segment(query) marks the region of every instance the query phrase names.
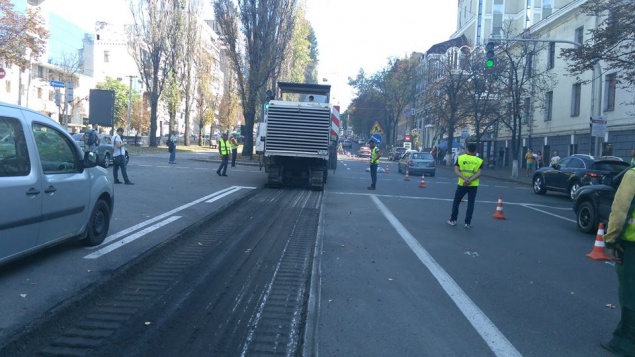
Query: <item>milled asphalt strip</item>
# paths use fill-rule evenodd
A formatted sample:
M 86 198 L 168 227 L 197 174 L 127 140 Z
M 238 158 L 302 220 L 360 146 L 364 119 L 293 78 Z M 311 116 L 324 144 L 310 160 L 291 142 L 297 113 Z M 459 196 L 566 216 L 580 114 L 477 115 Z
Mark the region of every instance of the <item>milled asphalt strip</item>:
M 468 320 L 496 356 L 509 357 L 522 356 L 509 341 L 483 312 L 467 295 L 452 278 L 434 259 L 427 251 L 409 232 L 374 194 L 369 196 L 379 209 L 379 210 L 393 226 L 405 242 L 437 280 L 441 286 Z
M 176 208 L 158 216 L 152 218 L 116 233 L 107 237 L 101 245 L 107 244 L 124 236 L 144 227 L 174 214 L 182 210 L 204 201 L 208 200 L 216 196 L 224 193 L 228 191 L 233 190 L 238 187 L 242 188 L 255 189 L 252 187 L 247 187 L 233 186 L 216 192 L 191 202 Z M 99 249 L 99 245 L 98 247 L 86 248 L 89 249 Z

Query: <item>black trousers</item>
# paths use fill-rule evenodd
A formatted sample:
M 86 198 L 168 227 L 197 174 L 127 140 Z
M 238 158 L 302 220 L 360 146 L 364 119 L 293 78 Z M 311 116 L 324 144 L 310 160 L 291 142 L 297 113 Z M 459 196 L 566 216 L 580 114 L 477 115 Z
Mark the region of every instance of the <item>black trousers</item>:
M 121 169 L 122 177 L 123 175 L 124 182 L 130 182 L 130 181 L 127 174 L 127 167 L 125 157 L 124 155 L 118 155 L 113 158 L 113 176 L 115 181 L 119 181 L 118 178 L 118 173 L 119 169 Z
M 217 171 L 217 173 L 221 173 L 221 169 L 222 171 L 222 175 L 226 175 L 228 164 L 229 159 L 229 155 L 222 155 L 222 161 Z
M 465 224 L 471 224 L 477 190 L 478 186 L 461 186 L 457 185 L 453 202 L 451 217 L 451 221 L 456 221 L 458 217 L 459 206 L 463 197 L 467 194 L 468 196 L 468 203 L 465 220 Z
M 232 160 L 231 167 L 235 167 L 235 165 L 237 154 L 237 149 L 232 149 Z

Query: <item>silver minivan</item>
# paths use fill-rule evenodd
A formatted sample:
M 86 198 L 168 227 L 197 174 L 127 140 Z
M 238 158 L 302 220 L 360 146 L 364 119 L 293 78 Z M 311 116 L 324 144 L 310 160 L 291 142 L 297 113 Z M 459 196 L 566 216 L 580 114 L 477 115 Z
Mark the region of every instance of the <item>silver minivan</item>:
M 97 156 L 90 152 L 84 153 L 70 135 L 57 123 L 50 118 L 39 113 L 25 108 L 0 102 L 0 264 L 69 239 L 79 239 L 85 244 L 91 246 L 101 244 L 107 236 L 114 205 L 114 193 L 113 182 L 105 169 L 97 166 Z

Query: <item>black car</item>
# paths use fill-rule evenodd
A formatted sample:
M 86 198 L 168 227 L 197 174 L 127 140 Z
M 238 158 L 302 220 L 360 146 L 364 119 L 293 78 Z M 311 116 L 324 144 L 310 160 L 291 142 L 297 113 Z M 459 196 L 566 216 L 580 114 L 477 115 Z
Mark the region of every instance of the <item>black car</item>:
M 406 148 L 402 147 L 393 147 L 390 152 L 388 158 L 391 161 L 398 161 L 402 157 L 406 150 Z
M 533 176 L 533 191 L 537 194 L 545 194 L 548 190 L 568 193 L 572 199 L 576 191 L 582 186 L 600 184 L 604 182 L 606 178 L 612 178 L 630 165 L 619 158 L 613 157 L 600 157 L 596 158 L 589 155 L 576 154 L 561 159 L 558 164 L 551 166 L 538 169 Z
M 580 187 L 573 195 L 573 209 L 576 215 L 576 224 L 579 230 L 586 233 L 596 233 L 600 222 L 606 223 L 609 217 L 613 200 L 618 187 L 625 173 L 631 167 L 629 167 L 613 177 L 606 176 L 601 184 Z

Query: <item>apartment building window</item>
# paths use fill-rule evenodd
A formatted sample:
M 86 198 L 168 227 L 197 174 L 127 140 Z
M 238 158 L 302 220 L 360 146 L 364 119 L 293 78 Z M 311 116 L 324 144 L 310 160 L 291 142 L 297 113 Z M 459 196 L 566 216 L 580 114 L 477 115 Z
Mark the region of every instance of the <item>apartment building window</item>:
M 551 15 L 553 11 L 553 0 L 543 0 L 542 13 L 542 19 L 544 19 Z
M 556 49 L 555 42 L 551 42 L 549 43 L 548 54 L 547 69 L 553 69 L 555 65 L 555 57 Z
M 528 124 L 530 121 L 530 114 L 531 104 L 529 96 L 523 99 L 523 114 L 522 123 L 524 124 Z
M 575 117 L 580 115 L 580 111 L 581 91 L 581 83 L 575 83 L 577 84 L 573 84 L 572 88 L 571 109 L 571 117 Z
M 552 120 L 553 100 L 553 91 L 550 91 L 546 93 L 545 104 L 545 116 L 544 120 L 545 122 L 550 121 Z
M 616 78 L 616 74 L 612 73 L 607 75 L 605 79 L 605 94 L 604 98 L 605 102 L 604 107 L 604 111 L 613 111 L 615 108 L 616 85 L 617 83 Z
M 11 91 L 11 83 L 8 79 L 5 83 L 5 91 L 8 93 L 12 92 Z
M 38 76 L 38 78 L 44 78 L 44 68 L 42 66 L 38 66 L 37 70 Z
M 584 27 L 580 27 L 575 30 L 575 32 L 574 41 L 580 44 L 582 44 L 584 40 L 583 35 L 584 31 Z M 576 48 L 580 47 L 576 45 Z
M 104 63 L 109 63 L 110 56 L 110 52 L 109 50 L 105 50 L 104 53 Z
M 492 25 L 492 37 L 501 37 L 502 35 L 503 20 L 504 10 L 504 0 L 494 0 L 493 12 Z
M 37 88 L 37 97 L 38 99 L 42 99 L 42 88 Z
M 530 53 L 526 55 L 526 64 L 525 73 L 527 78 L 532 78 L 533 74 L 533 60 L 534 56 L 533 53 Z

